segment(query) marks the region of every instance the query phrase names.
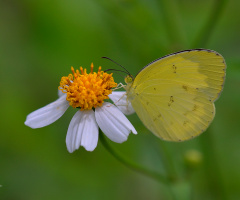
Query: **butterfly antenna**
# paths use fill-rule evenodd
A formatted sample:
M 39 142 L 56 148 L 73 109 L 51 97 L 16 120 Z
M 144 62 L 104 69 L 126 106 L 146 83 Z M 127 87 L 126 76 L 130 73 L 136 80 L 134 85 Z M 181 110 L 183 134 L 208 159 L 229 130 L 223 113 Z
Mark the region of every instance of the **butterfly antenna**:
M 124 78 L 126 77 L 121 74 L 116 72 L 115 73 L 123 77 Z
M 111 71 L 116 71 L 126 73 L 126 71 L 115 69 L 108 69 L 104 70 L 104 72 Z
M 116 64 L 122 68 L 126 71 L 128 75 L 131 75 L 129 71 L 124 67 L 118 63 L 107 57 L 101 57 L 107 59 L 111 61 Z
M 126 77 L 121 74 L 117 72 L 116 71 L 117 71 L 121 72 L 126 73 L 125 71 L 113 69 L 106 69 L 108 70 L 104 70 L 104 72 L 109 71 L 115 71 L 116 75 L 117 74 L 123 77 L 124 78 Z

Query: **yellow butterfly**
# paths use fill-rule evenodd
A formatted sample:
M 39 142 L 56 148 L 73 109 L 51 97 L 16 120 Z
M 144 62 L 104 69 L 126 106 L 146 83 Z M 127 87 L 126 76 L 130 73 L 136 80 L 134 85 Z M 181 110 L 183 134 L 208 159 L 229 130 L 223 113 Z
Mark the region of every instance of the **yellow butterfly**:
M 129 74 L 125 79 L 127 96 L 139 118 L 148 129 L 157 136 L 164 140 L 173 141 L 182 141 L 190 139 L 197 136 L 206 130 L 212 121 L 215 115 L 215 107 L 214 103 L 218 98 L 222 91 L 225 78 L 226 66 L 224 59 L 220 54 L 212 50 L 202 49 L 193 49 L 191 50 L 186 50 L 171 54 L 158 59 L 149 64 L 140 71 L 135 78 Z

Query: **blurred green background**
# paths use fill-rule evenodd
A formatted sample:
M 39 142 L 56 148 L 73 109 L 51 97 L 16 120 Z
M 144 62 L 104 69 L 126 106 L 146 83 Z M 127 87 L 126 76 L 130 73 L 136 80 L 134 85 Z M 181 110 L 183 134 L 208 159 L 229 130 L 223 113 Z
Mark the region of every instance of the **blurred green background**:
M 94 152 L 88 152 L 82 147 L 72 154 L 68 153 L 65 143 L 65 139 L 69 123 L 76 110 L 70 109 L 56 122 L 49 126 L 34 130 L 24 125 L 27 114 L 57 99 L 57 90 L 61 77 L 69 74 L 71 66 L 77 67 L 81 66 L 89 68 L 92 61 L 96 66 L 101 65 L 105 69 L 118 67 L 107 60 L 101 59 L 102 56 L 108 56 L 124 66 L 133 74 L 137 73 L 143 66 L 156 59 L 169 53 L 192 48 L 206 48 L 216 50 L 224 56 L 228 67 L 224 91 L 216 104 L 216 117 L 208 130 L 197 138 L 186 142 L 178 143 L 165 142 L 152 135 L 141 123 L 135 114 L 128 118 L 138 131 L 138 135 L 131 134 L 126 142 L 122 144 L 117 144 L 107 140 L 113 148 L 131 160 L 156 171 L 163 173 L 170 170 L 178 179 L 177 184 L 190 186 L 192 199 L 196 200 L 205 199 L 225 199 L 236 200 L 240 198 L 240 89 L 240 38 L 240 1 L 236 0 L 227 1 L 215 0 L 115 0 L 111 1 L 103 0 L 43 0 L 39 1 L 27 0 L 0 0 L 0 59 L 1 113 L 0 126 L 1 130 L 0 141 L 0 199 L 6 200 L 99 199 L 172 199 L 169 193 L 169 189 L 163 184 L 130 170 L 109 154 L 100 142 Z M 191 149 L 199 151 L 203 157 L 203 162 L 193 169 L 189 169 L 184 163 L 184 154 Z M 123 78 L 115 73 L 114 77 L 117 82 L 123 82 Z M 167 158 L 171 161 L 166 163 Z

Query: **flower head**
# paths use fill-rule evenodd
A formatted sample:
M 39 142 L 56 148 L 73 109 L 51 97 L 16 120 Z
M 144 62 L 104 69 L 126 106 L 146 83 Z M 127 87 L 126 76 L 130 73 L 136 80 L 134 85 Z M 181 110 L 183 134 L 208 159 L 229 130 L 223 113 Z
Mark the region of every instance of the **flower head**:
M 73 74 L 70 74 L 66 77 L 62 77 L 59 88 L 62 92 L 67 94 L 67 99 L 70 105 L 75 108 L 78 107 L 82 110 L 89 110 L 98 106 L 102 106 L 105 99 L 109 99 L 108 95 L 112 93 L 111 89 L 117 86 L 117 83 L 115 83 L 112 74 L 104 73 L 106 72 L 101 71 L 101 67 L 99 67 L 98 72 L 93 72 L 93 64 L 91 64 L 91 71 L 88 75 L 86 69 L 80 68 L 80 73 L 79 70 L 74 71 L 73 66 L 71 69 Z
M 113 92 L 112 89 L 117 86 L 111 74 L 101 71 L 101 67 L 99 67 L 97 72 L 93 72 L 93 63 L 89 75 L 86 69 L 80 67 L 80 71 L 71 68 L 72 73 L 65 77 L 62 77 L 59 88 L 59 99 L 29 114 L 25 122 L 26 125 L 32 128 L 38 128 L 46 126 L 54 122 L 62 116 L 70 105 L 74 108 L 78 108 L 78 110 L 71 121 L 67 133 L 66 142 L 68 151 L 72 152 L 82 146 L 88 151 L 92 151 L 96 148 L 98 140 L 99 128 L 103 131 L 108 138 L 115 142 L 120 143 L 126 141 L 130 132 L 137 133 L 136 131 L 124 114 L 132 114 L 134 111 L 131 105 L 127 100 L 125 92 Z M 115 105 L 105 101 L 110 98 L 113 101 Z

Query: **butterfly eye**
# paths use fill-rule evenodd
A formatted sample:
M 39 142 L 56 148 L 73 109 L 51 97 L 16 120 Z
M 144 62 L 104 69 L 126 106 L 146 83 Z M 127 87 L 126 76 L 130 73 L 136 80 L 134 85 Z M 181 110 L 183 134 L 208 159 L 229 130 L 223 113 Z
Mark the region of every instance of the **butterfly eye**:
M 131 75 L 127 75 L 125 78 L 125 83 L 127 83 L 127 84 L 132 82 L 133 81 L 133 77 Z

